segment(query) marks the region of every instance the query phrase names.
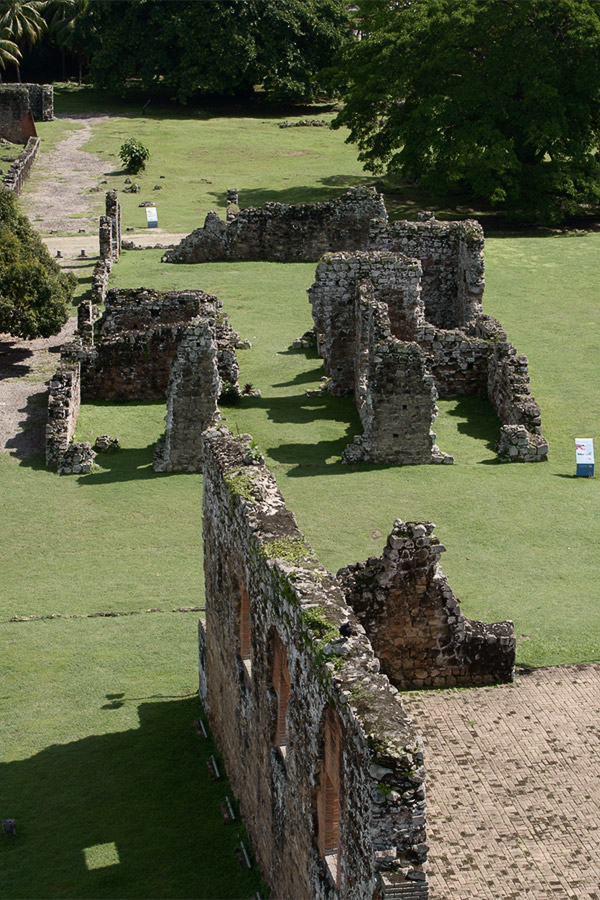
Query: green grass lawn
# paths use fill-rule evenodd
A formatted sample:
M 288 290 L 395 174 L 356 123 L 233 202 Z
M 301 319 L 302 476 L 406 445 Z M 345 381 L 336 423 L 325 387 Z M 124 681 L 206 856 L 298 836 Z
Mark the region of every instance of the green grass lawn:
M 151 468 L 154 443 L 164 429 L 164 404 L 92 404 L 81 407 L 77 438 L 93 440 L 102 431 L 119 437 L 121 452 L 97 458 L 98 468 L 90 476 L 62 478 L 45 470 L 42 459 L 0 456 L 4 528 L 0 529 L 3 747 L 0 792 L 1 817 L 17 817 L 18 839 L 2 841 L 1 897 L 251 897 L 259 887 L 258 876 L 240 869 L 234 853 L 238 828 L 224 825 L 219 808 L 227 786 L 209 781 L 204 762 L 214 748 L 197 740 L 191 722 L 197 715 L 196 613 L 172 610 L 202 604 L 201 475 L 156 475 Z M 432 520 L 447 551 L 441 561 L 466 615 L 487 620 L 514 618 L 521 666 L 600 661 L 600 598 L 596 580 L 600 480 L 575 479 L 574 437 L 599 437 L 600 389 L 596 375 L 600 341 L 598 285 L 600 235 L 493 237 L 487 240 L 485 311 L 499 317 L 517 348 L 530 358 L 532 383 L 550 445 L 549 462 L 537 465 L 498 465 L 492 448 L 500 426 L 489 404 L 469 397 L 443 401 L 435 425 L 440 447 L 456 456 L 454 467 L 347 467 L 340 464 L 341 451 L 360 428 L 352 398 L 306 397 L 324 374 L 317 356 L 288 348 L 312 323 L 306 292 L 314 277 L 314 264 L 235 263 L 188 266 L 160 264 L 160 251 L 126 251 L 112 273 L 113 282 L 123 287 L 198 288 L 218 294 L 236 329 L 254 344 L 240 353 L 241 380 L 261 389 L 262 397 L 223 410 L 231 430 L 253 434 L 310 543 L 329 570 L 380 552 L 395 518 Z M 120 114 L 96 127 L 87 149 L 106 157 L 106 172 L 118 172 L 118 148 L 127 136 L 146 141 L 153 154 L 139 195 L 122 195 L 125 228 L 145 225 L 141 199 L 156 199 L 162 228 L 186 231 L 202 223 L 208 208 L 223 209 L 227 187 L 238 187 L 243 204 L 326 199 L 365 178 L 342 133 L 316 128 L 278 129 L 273 112 L 153 109 L 86 91 L 58 90 L 57 109 L 68 114 L 89 109 Z M 68 126 L 60 120 L 39 125 L 46 148 L 56 144 Z M 69 617 L 10 622 L 11 617 L 59 615 Z M 119 618 L 84 617 L 106 611 L 133 613 Z M 108 186 L 123 187 L 123 174 L 110 176 Z

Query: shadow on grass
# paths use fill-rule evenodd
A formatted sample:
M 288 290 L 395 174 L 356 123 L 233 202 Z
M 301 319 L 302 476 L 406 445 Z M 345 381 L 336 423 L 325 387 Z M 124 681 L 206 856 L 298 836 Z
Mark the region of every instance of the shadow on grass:
M 239 188 L 240 208 L 259 207 L 268 202 L 277 202 L 287 204 L 296 204 L 326 202 L 337 198 L 350 188 L 362 184 L 373 184 L 373 178 L 364 178 L 348 175 L 339 175 L 321 179 L 322 187 L 294 185 L 280 190 L 261 188 Z M 218 206 L 222 207 L 226 205 L 224 192 L 211 192 Z
M 211 754 L 218 756 L 212 740 L 198 741 L 192 724 L 201 712 L 197 697 L 139 705 L 140 727 L 128 731 L 92 736 L 67 744 L 50 746 L 34 756 L 0 766 L 3 789 L 3 810 L 17 821 L 17 836 L 1 840 L 0 851 L 3 856 L 3 896 L 14 898 L 106 898 L 121 897 L 136 898 L 237 897 L 252 896 L 261 886 L 257 871 L 241 870 L 236 858 L 238 823 L 225 826 L 219 804 L 229 792 L 227 781 L 211 782 L 205 765 Z M 114 707 L 104 707 L 108 728 Z
M 143 448 L 122 448 L 113 453 L 99 453 L 96 458 L 96 462 L 101 468 L 86 475 L 79 477 L 78 482 L 81 486 L 87 487 L 119 482 L 148 479 L 160 477 L 152 468 L 153 457 L 156 444 L 152 443 Z
M 500 434 L 501 423 L 489 400 L 471 395 L 461 395 L 456 397 L 444 399 L 454 403 L 453 408 L 446 410 L 445 414 L 450 417 L 458 418 L 462 420 L 456 427 L 458 432 L 483 443 L 487 449 L 493 451 Z M 488 458 L 478 461 L 482 464 L 495 464 L 498 460 Z

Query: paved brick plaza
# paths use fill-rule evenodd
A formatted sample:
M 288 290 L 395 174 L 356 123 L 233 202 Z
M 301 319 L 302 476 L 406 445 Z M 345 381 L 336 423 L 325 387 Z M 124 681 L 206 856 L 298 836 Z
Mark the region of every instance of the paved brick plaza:
M 425 692 L 402 697 L 425 744 L 428 779 L 428 830 L 431 900 L 595 900 L 600 900 L 600 665 L 583 665 L 546 668 L 519 675 L 515 684 L 495 687 Z

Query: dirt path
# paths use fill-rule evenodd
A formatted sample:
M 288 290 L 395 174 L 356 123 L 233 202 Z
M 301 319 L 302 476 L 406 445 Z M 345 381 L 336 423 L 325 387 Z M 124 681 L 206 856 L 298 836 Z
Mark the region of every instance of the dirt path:
M 81 149 L 90 138 L 94 126 L 109 119 L 107 115 L 59 117 L 73 125 L 73 129 L 52 151 L 40 153 L 35 163 L 32 180 L 21 195 L 21 207 L 37 229 L 44 231 L 72 231 L 82 229 L 87 233 L 97 232 L 97 221 L 93 216 L 72 219 L 90 209 L 91 203 L 87 195 L 90 189 L 96 186 L 98 177 L 104 173 L 107 163 L 96 156 Z

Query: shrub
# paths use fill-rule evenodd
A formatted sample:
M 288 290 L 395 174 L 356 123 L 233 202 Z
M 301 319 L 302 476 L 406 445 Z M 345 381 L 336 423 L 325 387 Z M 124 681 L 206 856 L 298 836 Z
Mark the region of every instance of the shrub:
M 138 173 L 145 169 L 145 163 L 150 155 L 150 151 L 139 141 L 133 138 L 129 138 L 121 147 L 119 151 L 119 156 L 129 173 Z

